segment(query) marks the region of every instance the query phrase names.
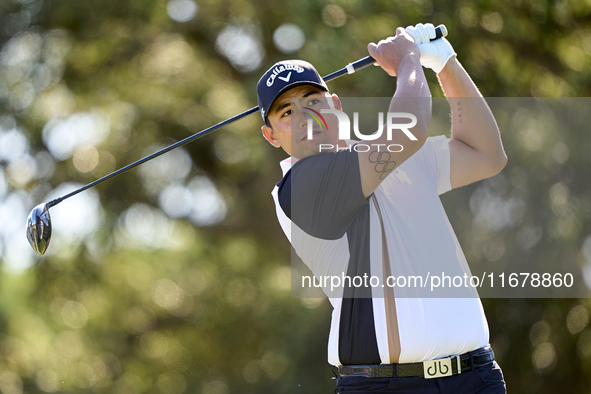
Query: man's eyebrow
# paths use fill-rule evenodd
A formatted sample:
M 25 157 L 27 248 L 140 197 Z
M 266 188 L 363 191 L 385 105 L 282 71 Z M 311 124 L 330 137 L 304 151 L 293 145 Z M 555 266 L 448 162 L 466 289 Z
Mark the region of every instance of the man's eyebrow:
M 282 111 L 284 108 L 292 106 L 291 105 L 291 99 L 288 101 L 286 101 L 281 104 L 278 105 L 273 112 L 276 114 Z
M 280 112 L 287 107 L 291 106 L 291 98 L 289 98 L 289 100 L 282 103 L 278 105 L 277 106 L 273 112 L 276 113 Z M 313 89 L 309 89 L 302 97 L 308 97 L 313 94 L 318 94 L 322 92 Z
M 303 97 L 307 97 L 313 94 L 318 93 L 319 95 L 320 91 L 316 90 L 310 90 L 306 92 L 303 96 Z

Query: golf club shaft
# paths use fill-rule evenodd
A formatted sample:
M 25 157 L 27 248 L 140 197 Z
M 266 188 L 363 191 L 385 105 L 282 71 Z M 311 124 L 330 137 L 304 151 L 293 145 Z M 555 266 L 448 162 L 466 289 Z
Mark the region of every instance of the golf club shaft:
M 182 140 L 128 165 L 82 187 L 70 193 L 49 202 L 46 205 L 48 209 L 58 204 L 64 200 L 101 183 L 128 170 L 155 158 L 161 155 L 191 142 L 219 128 L 230 124 L 249 115 L 258 111 L 260 107 L 256 106 L 235 116 L 190 136 Z M 376 60 L 371 55 L 352 63 L 343 68 L 324 77 L 325 82 L 329 82 L 346 74 L 351 74 L 370 65 L 375 64 Z M 443 37 L 447 35 L 447 31 L 444 25 L 440 25 L 435 28 L 436 34 L 436 39 Z
M 259 110 L 258 106 L 252 108 L 237 115 L 190 136 L 180 141 L 162 149 L 152 154 L 134 162 L 82 187 L 68 194 L 53 200 L 47 203 L 47 209 L 58 204 L 64 200 L 101 183 L 111 178 L 161 155 L 195 140 L 219 128 L 232 123 Z

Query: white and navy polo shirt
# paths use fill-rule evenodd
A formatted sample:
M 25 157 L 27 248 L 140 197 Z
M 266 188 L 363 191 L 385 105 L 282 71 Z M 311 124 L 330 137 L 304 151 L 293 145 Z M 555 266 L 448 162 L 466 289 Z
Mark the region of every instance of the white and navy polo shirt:
M 423 147 L 388 176 L 368 199 L 362 192 L 357 152 L 347 150 L 310 156 L 291 165 L 291 158 L 280 163 L 285 177 L 275 187 L 272 193 L 276 206 L 277 215 L 282 228 L 298 255 L 315 276 L 346 274 L 351 277 L 364 275 L 395 276 L 426 275 L 426 270 L 441 269 L 430 274 L 462 275 L 470 273 L 465 257 L 438 196 L 451 190 L 449 140 L 444 136 L 428 137 Z M 326 291 L 333 308 L 328 348 L 328 362 L 333 365 L 382 364 L 418 362 L 460 354 L 480 348 L 489 343 L 489 330 L 481 303 L 476 293 L 472 297 L 452 298 L 412 297 L 414 289 L 345 287 L 337 294 Z

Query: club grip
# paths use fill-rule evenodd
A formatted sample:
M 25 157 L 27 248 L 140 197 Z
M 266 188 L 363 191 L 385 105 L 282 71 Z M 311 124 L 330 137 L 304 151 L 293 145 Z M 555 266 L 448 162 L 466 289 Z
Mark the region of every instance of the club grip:
M 435 39 L 430 40 L 433 41 L 440 38 L 446 37 L 448 34 L 448 32 L 446 26 L 442 24 L 441 24 L 436 27 L 435 28 L 435 32 L 436 36 Z

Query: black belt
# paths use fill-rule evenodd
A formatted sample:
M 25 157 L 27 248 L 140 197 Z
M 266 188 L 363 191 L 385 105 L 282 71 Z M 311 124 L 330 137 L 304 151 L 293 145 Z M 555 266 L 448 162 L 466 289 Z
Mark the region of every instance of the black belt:
M 353 376 L 371 378 L 391 378 L 395 376 L 399 378 L 416 377 L 421 377 L 426 379 L 450 376 L 469 371 L 473 368 L 488 364 L 494 360 L 494 353 L 490 345 L 476 350 L 456 356 L 440 359 L 414 363 L 370 365 L 343 365 L 338 367 L 339 377 Z

